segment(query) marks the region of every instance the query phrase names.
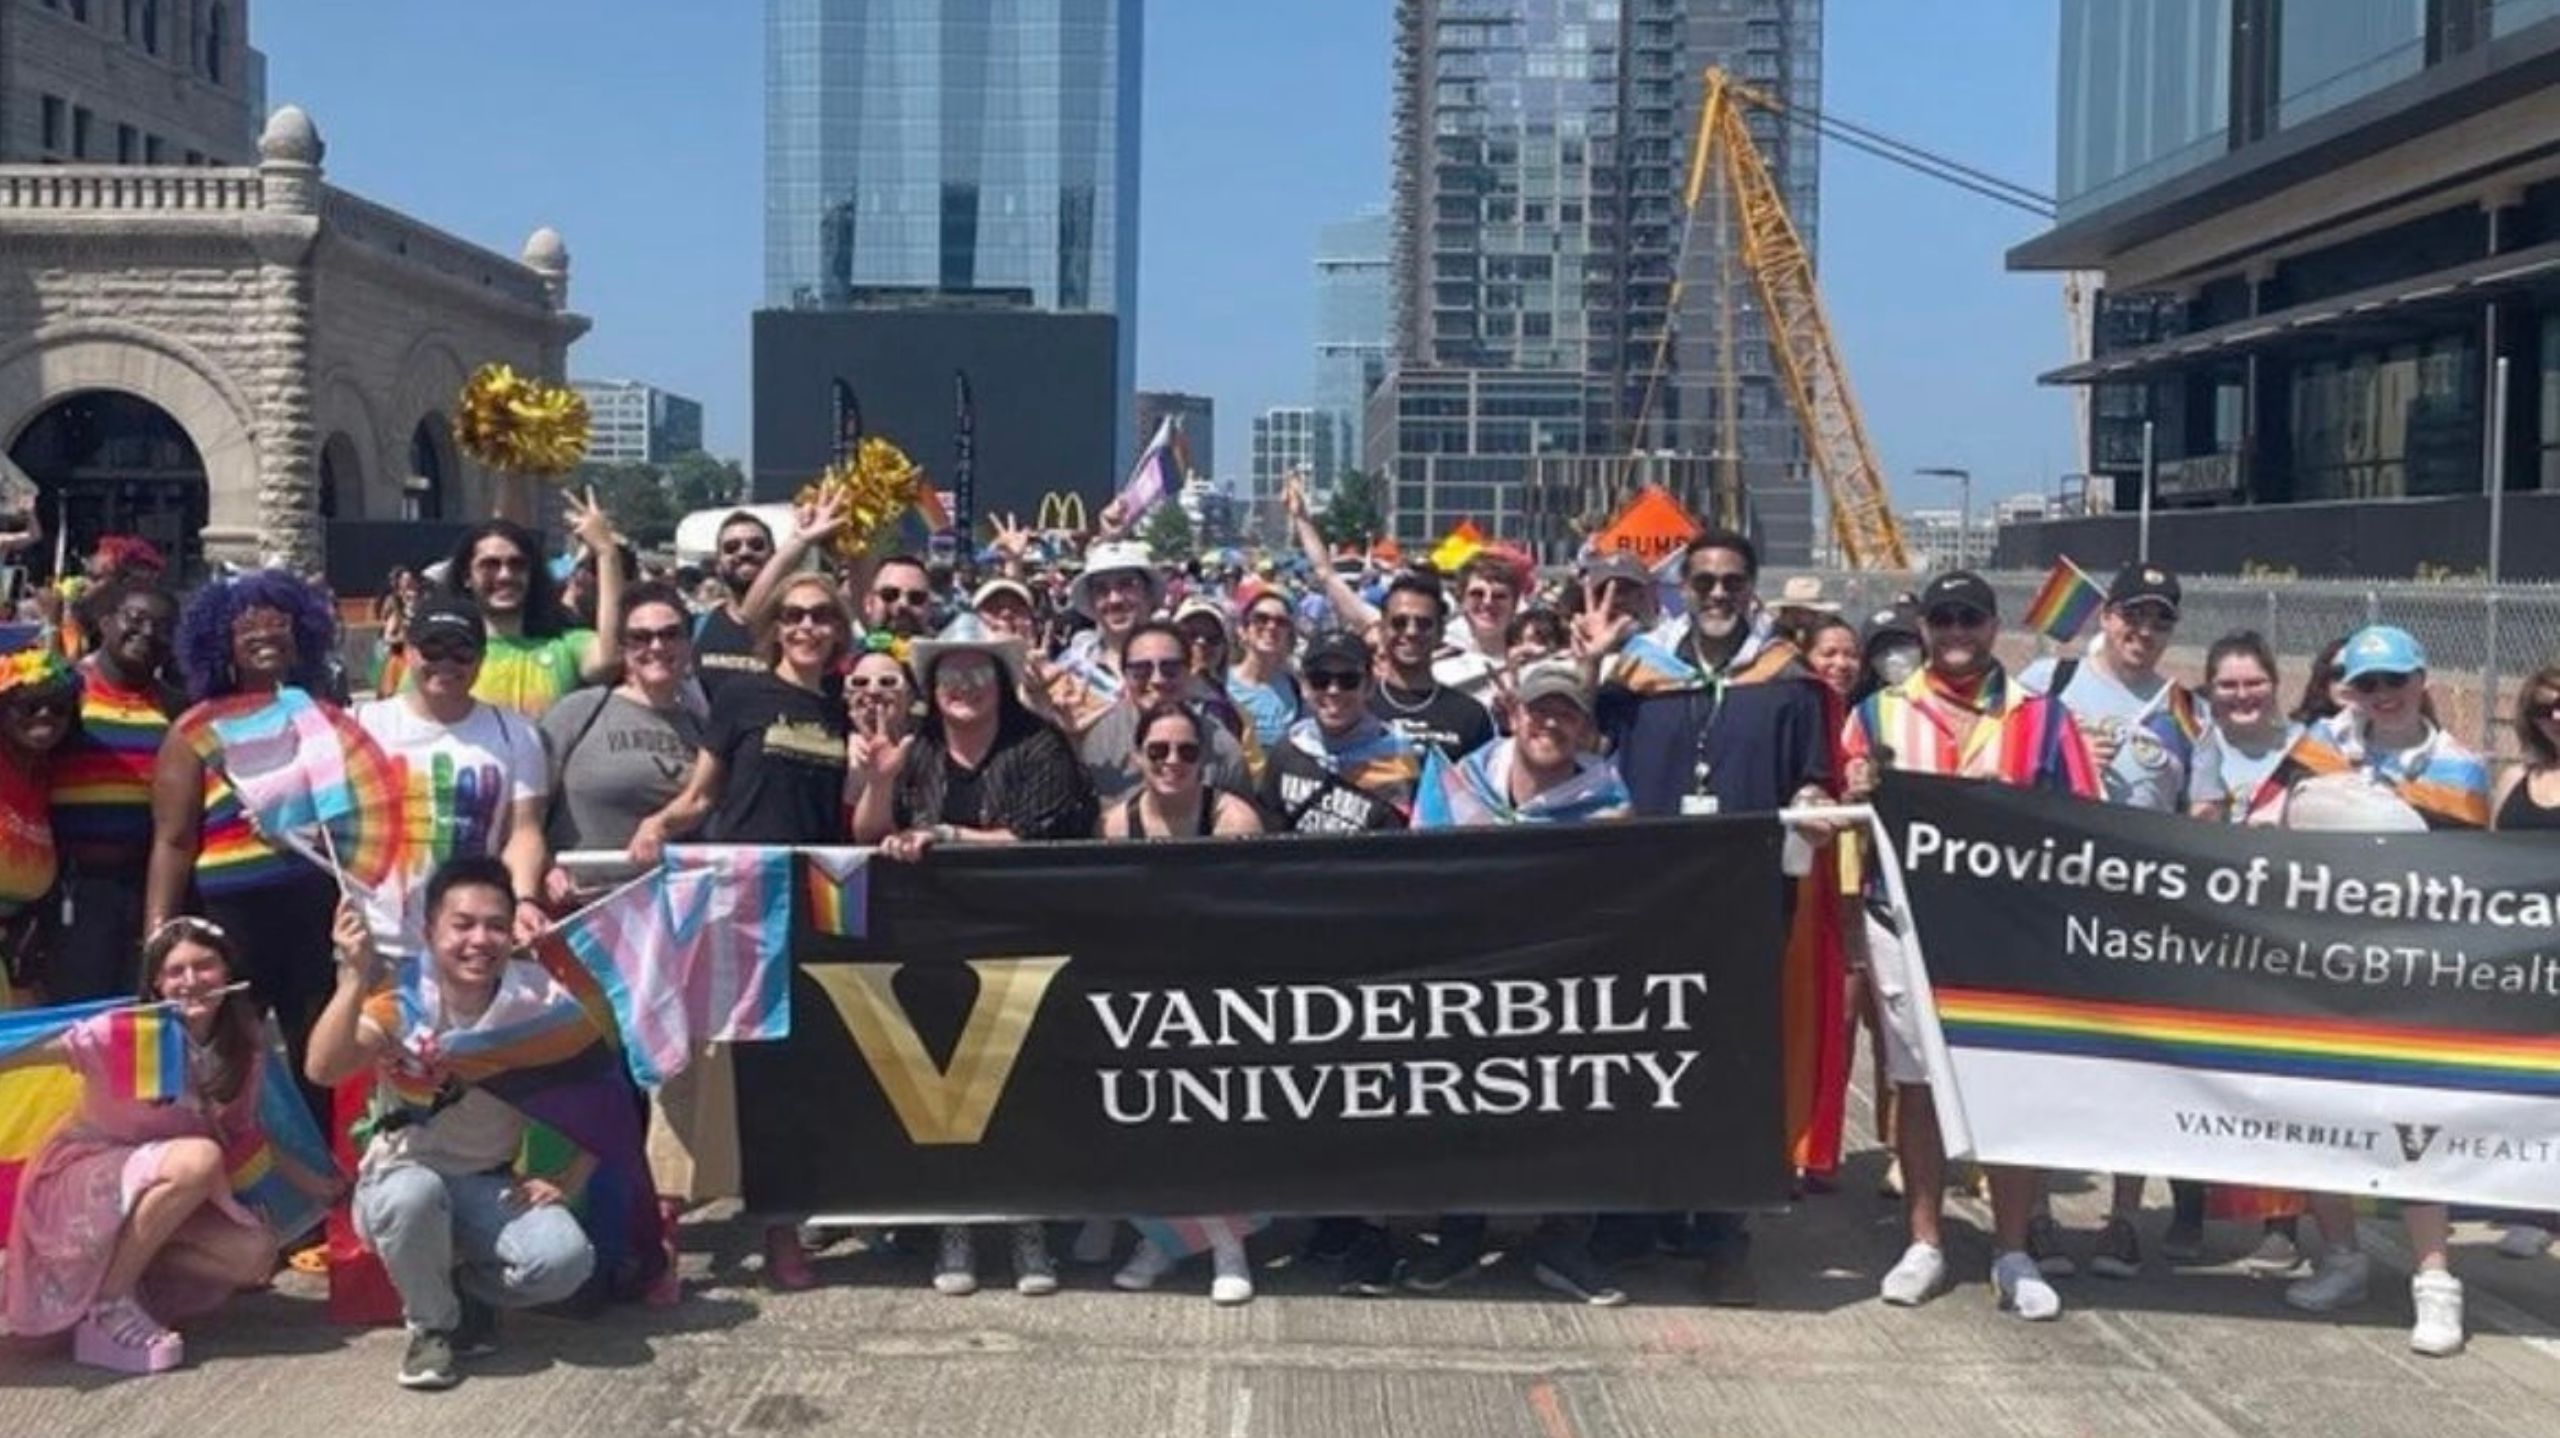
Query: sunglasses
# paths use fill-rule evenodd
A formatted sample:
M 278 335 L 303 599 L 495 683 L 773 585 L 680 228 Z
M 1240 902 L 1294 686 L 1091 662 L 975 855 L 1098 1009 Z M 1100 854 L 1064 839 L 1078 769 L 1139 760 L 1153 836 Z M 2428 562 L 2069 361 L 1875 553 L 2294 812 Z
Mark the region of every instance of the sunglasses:
M 937 689 L 954 690 L 971 690 L 992 687 L 996 678 L 993 665 L 955 665 L 946 663 L 935 668 L 933 682 Z
M 769 554 L 772 548 L 763 540 L 751 538 L 725 541 L 720 544 L 719 551 L 724 555 L 761 554 Z
M 1201 745 L 1196 742 L 1151 741 L 1143 746 L 1143 753 L 1149 762 L 1160 765 L 1172 761 L 1184 764 L 1197 764 L 1202 752 Z
M 872 676 L 848 675 L 844 682 L 847 690 L 876 690 L 884 692 L 901 691 L 905 686 L 903 678 L 894 674 Z
M 833 627 L 838 615 L 832 607 L 823 605 L 806 606 L 800 605 L 784 605 L 778 611 L 780 625 L 785 628 L 808 625 Z
M 25 717 L 48 715 L 67 717 L 74 712 L 75 703 L 68 694 L 43 693 L 11 697 L 5 706 L 8 713 Z
M 1969 606 L 1945 606 L 1928 611 L 1923 620 L 1929 627 L 1970 629 L 1986 624 L 1991 617 L 1983 611 Z
M 687 630 L 681 625 L 653 628 L 631 628 L 624 631 L 623 642 L 626 647 L 640 649 L 662 646 L 671 647 L 687 639 Z
M 1748 592 L 1753 584 L 1751 576 L 1741 573 L 1721 573 L 1703 572 L 1689 576 L 1686 585 L 1692 592 L 1702 594 L 1721 593 L 1738 596 Z
M 1187 661 L 1175 659 L 1163 660 L 1127 660 L 1121 666 L 1125 678 L 1133 682 L 1144 683 L 1160 679 L 1166 682 L 1178 680 L 1188 673 Z
M 1265 611 L 1248 615 L 1245 620 L 1247 627 L 1255 629 L 1287 629 L 1292 627 L 1293 621 L 1289 616 L 1281 613 Z
M 1362 686 L 1364 676 L 1358 671 L 1347 669 L 1317 669 L 1308 671 L 1303 676 L 1304 685 L 1313 692 L 1354 692 Z
M 470 568 L 473 572 L 500 574 L 530 572 L 530 560 L 519 555 L 504 557 L 487 556 L 476 558 L 471 562 Z
M 156 609 L 135 608 L 118 611 L 115 618 L 120 627 L 127 632 L 146 630 L 161 631 L 174 629 L 174 618 Z
M 884 604 L 903 604 L 915 607 L 926 607 L 932 600 L 931 592 L 923 589 L 903 588 L 895 586 L 882 586 L 874 590 L 874 597 Z
M 477 663 L 483 654 L 482 648 L 461 640 L 432 639 L 419 642 L 415 647 L 419 659 L 433 663 Z
M 2398 690 L 2412 683 L 2413 676 L 2405 673 L 2365 674 L 2348 681 L 2351 689 L 2360 694 L 2371 694 L 2385 690 Z
M 1385 627 L 1392 633 L 1404 634 L 1433 632 L 1441 628 L 1443 622 L 1438 616 L 1406 615 L 1387 616 Z

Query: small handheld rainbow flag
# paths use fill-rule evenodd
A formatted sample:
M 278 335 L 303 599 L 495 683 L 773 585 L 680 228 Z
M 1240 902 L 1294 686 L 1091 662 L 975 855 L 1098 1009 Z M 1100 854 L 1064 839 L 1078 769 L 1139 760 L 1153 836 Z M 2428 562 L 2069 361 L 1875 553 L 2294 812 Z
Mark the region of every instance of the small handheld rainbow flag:
M 185 1090 L 187 1057 L 184 1025 L 172 1009 L 162 1006 L 120 1009 L 105 1016 L 107 1059 L 106 1072 L 118 1097 L 143 1102 L 166 1102 L 180 1097 Z
M 2025 610 L 2025 626 L 2060 644 L 2075 639 L 2104 604 L 2104 589 L 2066 556 L 2059 557 Z

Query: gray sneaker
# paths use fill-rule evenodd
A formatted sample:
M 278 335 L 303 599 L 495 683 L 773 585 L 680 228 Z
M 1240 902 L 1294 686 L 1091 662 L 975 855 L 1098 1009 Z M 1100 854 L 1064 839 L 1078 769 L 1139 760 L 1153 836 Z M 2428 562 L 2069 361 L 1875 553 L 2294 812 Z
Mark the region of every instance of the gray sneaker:
M 2036 1268 L 2047 1278 L 2066 1278 L 2076 1275 L 2077 1265 L 2062 1246 L 2062 1235 L 2058 1225 L 2050 1215 L 2040 1214 L 2032 1218 L 2028 1226 L 2026 1252 L 2034 1259 Z
M 412 1330 L 397 1381 L 401 1387 L 416 1390 L 440 1390 L 452 1388 L 458 1381 L 450 1335 L 444 1331 L 418 1329 Z
M 2099 1236 L 2089 1263 L 2091 1270 L 2099 1276 L 2118 1279 L 2138 1278 L 2142 1268 L 2142 1254 L 2139 1234 L 2132 1222 L 2123 1216 L 2111 1216 L 2106 1222 Z

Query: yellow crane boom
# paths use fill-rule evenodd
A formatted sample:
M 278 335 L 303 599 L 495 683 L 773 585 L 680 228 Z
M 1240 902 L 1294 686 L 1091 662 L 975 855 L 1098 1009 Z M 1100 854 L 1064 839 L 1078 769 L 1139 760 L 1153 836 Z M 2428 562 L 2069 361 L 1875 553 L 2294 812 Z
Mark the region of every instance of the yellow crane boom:
M 1883 473 L 1866 430 L 1815 283 L 1811 259 L 1787 212 L 1780 190 L 1743 117 L 1746 102 L 1782 114 L 1784 103 L 1711 67 L 1705 73 L 1705 96 L 1684 199 L 1693 216 L 1712 178 L 1730 195 L 1742 260 L 1762 300 L 1769 340 L 1827 500 L 1832 529 L 1844 563 L 1851 568 L 1908 570 L 1912 562 L 1900 522 L 1891 507 Z M 1735 448 L 1728 404 L 1723 447 Z M 1732 345 L 1726 341 L 1721 362 L 1730 368 Z

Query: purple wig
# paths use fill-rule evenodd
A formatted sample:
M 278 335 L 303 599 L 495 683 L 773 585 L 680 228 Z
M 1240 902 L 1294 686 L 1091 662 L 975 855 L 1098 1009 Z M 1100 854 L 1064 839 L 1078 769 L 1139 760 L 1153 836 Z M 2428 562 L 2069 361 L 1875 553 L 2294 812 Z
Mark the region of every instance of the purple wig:
M 253 609 L 273 609 L 289 617 L 296 651 L 295 667 L 284 681 L 316 695 L 328 693 L 327 663 L 338 632 L 334 612 L 322 591 L 286 570 L 266 569 L 208 583 L 188 600 L 179 620 L 174 648 L 193 702 L 228 696 L 240 687 L 232 662 L 232 629 L 239 615 Z

